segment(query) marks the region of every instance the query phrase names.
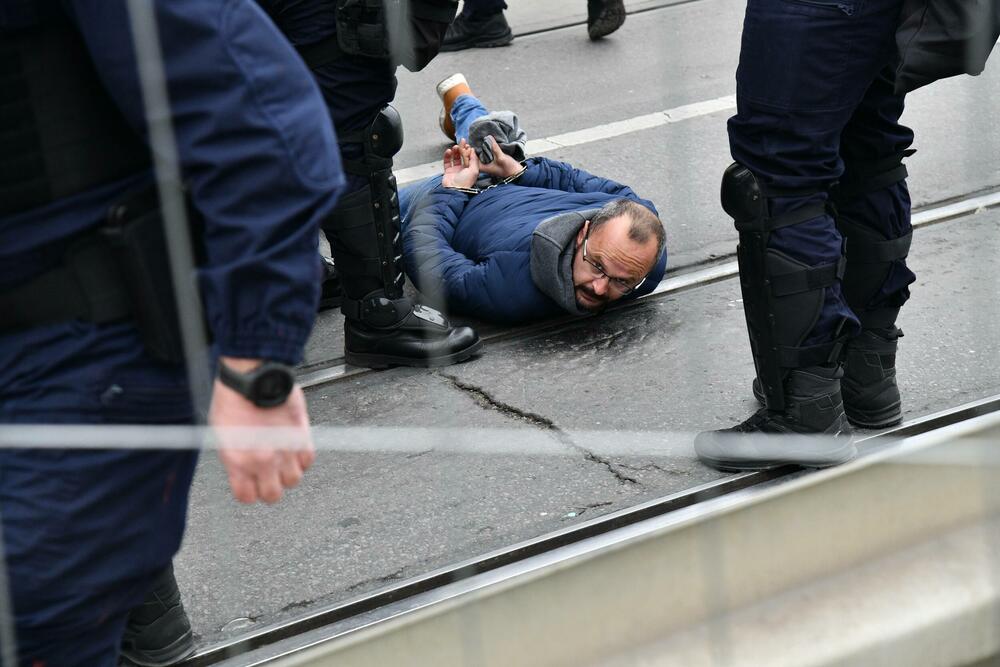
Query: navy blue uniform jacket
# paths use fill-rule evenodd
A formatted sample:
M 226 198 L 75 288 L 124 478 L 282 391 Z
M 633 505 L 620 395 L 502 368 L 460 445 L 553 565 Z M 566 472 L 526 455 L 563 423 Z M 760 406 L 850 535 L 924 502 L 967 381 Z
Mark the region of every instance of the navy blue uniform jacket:
M 517 323 L 565 314 L 557 303 L 541 292 L 531 279 L 530 266 L 532 233 L 539 224 L 555 215 L 597 208 L 615 199 L 626 198 L 641 203 L 656 214 L 656 209 L 650 201 L 641 198 L 629 187 L 551 159 L 536 157 L 528 160 L 526 171 L 515 182 L 492 188 L 475 195 L 441 186 L 441 176 L 429 179 L 406 197 L 403 225 L 405 267 L 410 280 L 423 292 L 452 311 L 501 323 Z M 644 284 L 627 298 L 633 298 L 651 292 L 663 277 L 666 266 L 665 251 Z
M 205 219 L 207 260 L 199 275 L 208 320 L 219 353 L 237 357 L 262 357 L 291 364 L 299 361 L 314 320 L 321 272 L 316 247 L 319 222 L 332 208 L 344 181 L 332 125 L 318 89 L 292 47 L 255 3 L 177 0 L 154 3 L 181 169 L 193 203 Z M 129 322 L 101 326 L 73 321 L 0 336 L 0 421 L 50 421 L 54 413 L 66 411 L 76 420 L 171 421 L 190 419 L 190 402 L 184 369 L 155 363 L 145 354 L 135 329 Z M 144 111 L 125 2 L 88 0 L 49 4 L 7 0 L 0 4 L 0 31 L 67 17 L 81 33 L 104 86 L 136 133 L 146 134 Z M 103 221 L 114 199 L 151 181 L 150 171 L 28 211 L 0 218 L 0 288 L 17 285 L 50 268 L 60 260 L 68 238 Z

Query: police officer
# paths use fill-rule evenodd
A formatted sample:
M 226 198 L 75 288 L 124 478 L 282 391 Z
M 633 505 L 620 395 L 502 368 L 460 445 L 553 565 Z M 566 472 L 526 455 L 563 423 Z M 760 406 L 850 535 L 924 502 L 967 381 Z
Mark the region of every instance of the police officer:
M 394 365 L 437 366 L 459 362 L 479 352 L 483 344 L 470 327 L 454 327 L 437 311 L 415 303 L 403 293 L 404 280 L 397 185 L 392 174 L 392 157 L 400 149 L 403 138 L 399 115 L 390 104 L 396 89 L 395 68 L 399 63 L 416 72 L 436 55 L 441 40 L 457 9 L 457 0 L 258 0 L 310 67 L 334 122 L 347 181 L 346 194 L 323 225 L 345 293 L 341 308 L 345 321 L 345 360 L 352 365 L 374 367 Z
M 62 4 L 0 0 L 0 92 L 4 117 L 0 149 L 0 423 L 191 424 L 196 411 L 174 334 L 149 322 L 170 322 L 170 299 L 164 299 L 166 265 L 159 208 L 151 193 L 152 169 L 129 15 L 123 0 L 68 0 Z M 320 221 L 331 213 L 344 182 L 332 127 L 316 86 L 294 51 L 256 4 L 246 2 L 153 1 L 179 157 L 191 203 L 200 216 L 200 278 L 208 325 L 221 360 L 207 418 L 214 426 L 287 426 L 308 437 L 306 406 L 289 366 L 299 361 L 315 315 L 321 269 L 315 250 Z M 0 514 L 20 665 L 114 666 L 127 615 L 166 574 L 180 542 L 196 455 L 194 451 L 52 450 L 0 450 Z M 312 462 L 312 451 L 220 449 L 235 498 L 245 502 L 278 500 Z M 155 659 L 170 661 L 169 649 Z
M 896 48 L 894 39 L 902 0 L 748 0 L 737 79 L 737 114 L 729 120 L 730 147 L 735 163 L 727 169 L 722 181 L 722 205 L 735 222 L 739 235 L 738 256 L 745 314 L 757 373 L 753 391 L 765 406 L 736 428 L 700 434 L 694 445 L 701 460 L 725 470 L 763 469 L 790 462 L 819 467 L 847 461 L 855 452 L 849 438 L 832 438 L 802 446 L 782 439 L 744 437 L 753 434 L 849 434 L 849 422 L 867 428 L 885 428 L 901 420 L 900 398 L 895 379 L 895 357 L 900 331 L 895 322 L 915 277 L 905 263 L 911 239 L 910 202 L 902 159 L 911 153 L 912 131 L 899 123 L 904 101 L 894 90 Z

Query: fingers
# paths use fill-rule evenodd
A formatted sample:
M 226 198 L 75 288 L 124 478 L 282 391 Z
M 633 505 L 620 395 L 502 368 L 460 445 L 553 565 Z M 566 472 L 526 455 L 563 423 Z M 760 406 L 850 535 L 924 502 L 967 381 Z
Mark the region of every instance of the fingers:
M 311 462 L 312 452 L 270 451 L 252 452 L 234 465 L 229 466 L 229 481 L 234 497 L 241 503 L 253 503 L 258 500 L 268 503 L 274 503 L 280 500 L 285 490 L 297 486 L 303 477 L 304 470 Z M 304 467 L 300 456 L 307 453 Z
M 234 498 L 241 503 L 250 504 L 256 502 L 258 496 L 255 482 L 252 478 L 237 470 L 230 470 L 228 475 L 230 485 Z
M 301 450 L 295 453 L 300 467 L 303 472 L 309 469 L 315 460 L 315 452 L 311 449 L 307 450 Z
M 284 489 L 288 489 L 293 488 L 298 485 L 303 476 L 303 468 L 301 467 L 297 453 L 288 452 L 282 457 L 285 459 L 279 471 L 279 477 L 281 484 Z
M 475 150 L 467 144 L 462 145 L 463 161 L 469 168 L 475 169 L 478 173 L 480 166 L 478 156 Z
M 273 466 L 257 472 L 256 483 L 257 493 L 260 500 L 269 504 L 277 502 L 283 494 L 283 484 L 281 475 L 283 471 Z

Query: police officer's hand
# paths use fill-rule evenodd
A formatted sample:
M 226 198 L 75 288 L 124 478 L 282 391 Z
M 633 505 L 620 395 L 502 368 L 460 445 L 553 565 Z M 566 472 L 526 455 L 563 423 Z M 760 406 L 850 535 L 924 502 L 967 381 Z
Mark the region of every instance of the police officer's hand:
M 444 174 L 442 183 L 445 187 L 474 188 L 480 172 L 480 163 L 474 150 L 462 139 L 460 144 L 446 150 L 444 154 Z
M 309 429 L 309 420 L 304 395 L 299 385 L 295 386 L 284 404 L 270 408 L 260 408 L 216 379 L 209 414 L 209 424 L 218 429 L 219 457 L 226 468 L 234 497 L 241 502 L 250 503 L 260 500 L 269 503 L 276 502 L 282 497 L 284 490 L 296 486 L 307 468 L 312 464 L 315 456 Z M 258 441 L 252 430 L 260 427 L 281 428 L 284 432 L 277 441 Z M 228 360 L 226 365 L 242 371 L 234 360 Z M 226 432 L 227 427 L 237 429 L 243 432 Z M 248 447 L 247 439 L 254 439 L 253 446 Z

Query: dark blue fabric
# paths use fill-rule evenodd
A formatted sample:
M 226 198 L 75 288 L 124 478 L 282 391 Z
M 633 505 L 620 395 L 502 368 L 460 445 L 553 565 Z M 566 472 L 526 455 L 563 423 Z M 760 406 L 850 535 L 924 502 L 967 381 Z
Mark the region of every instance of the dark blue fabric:
M 480 18 L 500 13 L 508 8 L 505 0 L 465 0 L 463 4 L 462 16 Z
M 341 138 L 349 133 L 366 128 L 380 109 L 393 100 L 396 88 L 395 67 L 390 61 L 359 57 L 342 57 L 312 70 L 337 133 Z M 290 42 L 297 47 L 314 43 L 336 34 L 335 3 L 325 0 L 257 0 Z M 361 158 L 363 154 L 361 143 L 340 143 L 341 157 L 352 160 Z M 348 186 L 346 192 L 353 192 L 368 185 L 367 177 L 347 173 Z
M 541 222 L 557 214 L 596 208 L 616 199 L 629 198 L 656 212 L 653 204 L 637 195 L 628 187 L 572 167 L 564 163 L 538 157 L 529 159 L 527 171 L 514 183 L 493 188 L 474 196 L 441 186 L 441 177 L 435 177 L 405 189 L 402 195 L 404 262 L 409 279 L 435 303 L 456 312 L 501 323 L 514 323 L 545 318 L 565 312 L 535 286 L 530 273 L 530 253 L 532 233 Z M 651 292 L 663 277 L 666 265 L 665 251 L 648 279 L 630 298 Z
M 319 220 L 331 209 L 343 178 L 338 162 L 334 136 L 315 85 L 292 48 L 255 4 L 245 0 L 211 3 L 188 0 L 155 4 L 181 165 L 194 205 L 206 220 L 205 245 L 209 262 L 200 277 L 209 323 L 223 355 L 268 358 L 297 363 L 314 320 L 321 270 L 315 251 Z M 80 0 L 66 3 L 68 15 L 81 32 L 106 89 L 134 128 L 144 133 L 145 120 L 124 1 Z M 101 221 L 111 202 L 137 181 L 132 180 L 0 220 L 0 266 L 20 266 L 12 280 L 24 279 L 22 253 L 33 252 Z
M 297 363 L 314 321 L 321 272 L 316 246 L 319 221 L 331 211 L 344 182 L 332 127 L 318 89 L 292 48 L 256 4 L 245 0 L 210 3 L 199 0 L 154 1 L 179 160 L 192 202 L 204 218 L 207 261 L 199 275 L 208 317 L 220 353 Z M 154 576 L 168 564 L 180 543 L 196 452 L 159 452 L 7 450 L 0 452 L 0 509 L 22 661 L 42 660 L 47 665 L 114 665 L 126 613 L 141 602 Z M 194 420 L 184 368 L 155 362 L 144 351 L 136 329 L 129 323 L 98 325 L 73 321 L 0 336 L 0 423 L 173 424 Z M 122 0 L 68 0 L 62 4 L 0 0 L 0 32 L 66 16 L 80 31 L 107 91 L 139 134 L 145 134 L 145 123 L 126 3 Z M 21 283 L 56 263 L 71 236 L 101 223 L 111 203 L 128 191 L 149 183 L 152 174 L 146 173 L 0 220 L 0 289 Z
M 899 153 L 912 143 L 912 132 L 897 122 L 903 109 L 903 97 L 892 94 L 891 67 L 895 52 L 894 34 L 902 0 L 749 0 L 745 17 L 740 62 L 737 74 L 737 114 L 728 122 L 732 158 L 751 169 L 766 187 L 799 190 L 810 193 L 771 198 L 770 215 L 777 216 L 812 202 L 826 202 L 828 189 L 843 175 L 845 162 L 875 161 Z M 838 207 L 845 219 L 867 226 L 891 240 L 910 232 L 910 200 L 903 182 L 859 197 Z M 813 266 L 836 261 L 841 255 L 842 239 L 830 214 L 772 232 L 769 246 Z M 846 318 L 849 324 L 845 331 L 856 331 L 859 326 L 838 285 L 827 289 L 821 315 L 805 345 L 826 341 Z M 907 297 L 906 285 L 915 279 L 902 260 L 897 261 L 871 307 L 901 304 Z
M 32 450 L 0 450 L 0 504 L 6 560 L 18 635 L 19 665 L 113 667 L 128 611 L 141 603 L 156 574 L 166 567 L 179 547 L 185 521 L 189 487 L 198 453 L 194 452 L 160 452 Z M 66 414 L 67 421 L 80 421 L 86 416 Z

